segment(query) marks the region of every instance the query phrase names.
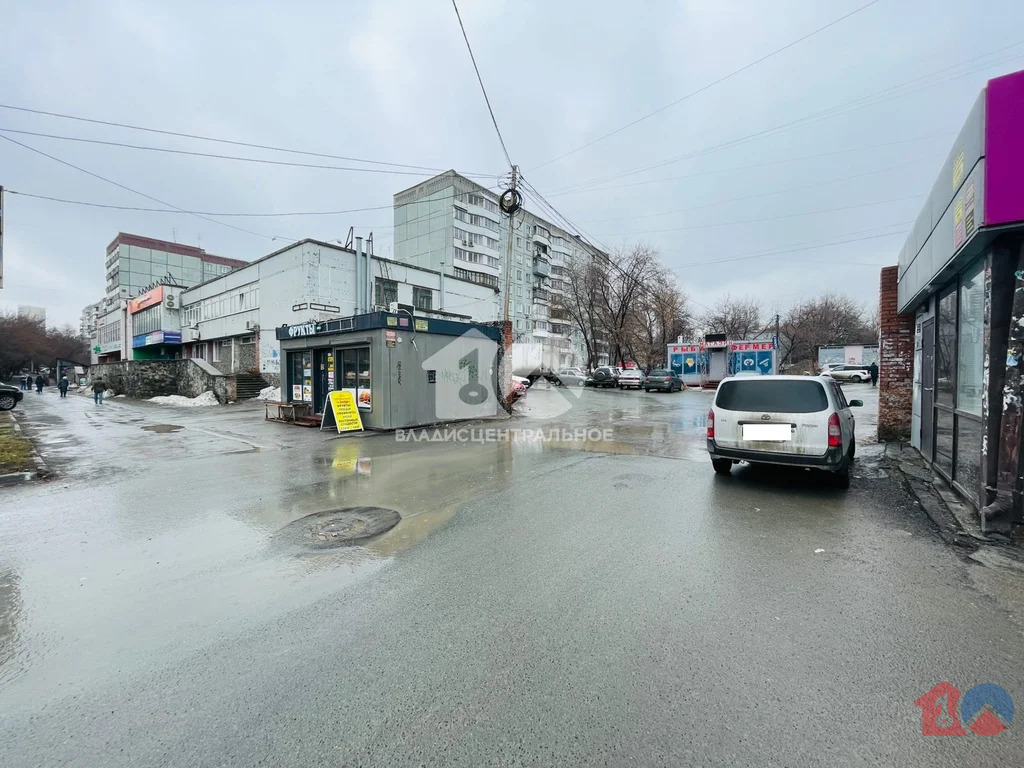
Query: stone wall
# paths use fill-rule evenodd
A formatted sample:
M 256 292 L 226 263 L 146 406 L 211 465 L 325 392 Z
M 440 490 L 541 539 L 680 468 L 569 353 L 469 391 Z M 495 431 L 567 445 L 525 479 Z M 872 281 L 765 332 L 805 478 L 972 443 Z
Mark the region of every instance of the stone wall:
M 879 354 L 879 395 L 878 440 L 909 439 L 912 413 L 914 361 L 915 319 L 913 314 L 901 315 L 898 311 L 897 287 L 898 283 L 898 267 L 892 266 L 881 269 L 879 303 L 880 325 Z
M 236 400 L 236 386 L 234 377 L 225 375 L 204 360 L 190 359 L 161 361 L 157 360 L 135 360 L 91 365 L 89 369 L 90 382 L 102 377 L 111 390 L 109 394 L 124 394 L 130 397 L 142 399 L 176 394 L 188 397 L 195 397 L 211 389 L 222 404 Z

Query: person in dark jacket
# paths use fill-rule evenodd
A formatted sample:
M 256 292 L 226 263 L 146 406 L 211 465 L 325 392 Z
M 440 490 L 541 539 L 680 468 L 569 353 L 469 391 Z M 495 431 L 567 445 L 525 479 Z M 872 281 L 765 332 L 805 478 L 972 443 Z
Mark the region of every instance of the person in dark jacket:
M 35 382 L 37 390 L 37 393 L 42 393 L 44 385 L 45 385 L 46 381 L 43 376 L 40 374 L 36 376 Z
M 20 385 L 22 390 L 29 390 L 29 375 L 22 375 L 20 381 Z
M 101 379 L 97 379 L 92 383 L 92 388 L 94 395 L 94 402 L 97 404 L 102 404 L 104 393 L 108 388 L 104 381 Z
M 58 383 L 58 387 L 60 392 L 60 397 L 65 398 L 70 385 L 69 379 L 65 376 L 63 376 Z
M 877 363 L 873 361 L 868 368 L 871 379 L 871 383 L 872 387 L 876 386 L 879 376 L 879 369 Z

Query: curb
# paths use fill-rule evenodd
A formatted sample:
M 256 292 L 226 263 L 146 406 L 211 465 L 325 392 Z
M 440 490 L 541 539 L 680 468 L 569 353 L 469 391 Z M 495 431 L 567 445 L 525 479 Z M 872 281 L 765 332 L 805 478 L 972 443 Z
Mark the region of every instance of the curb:
M 14 431 L 23 435 L 28 439 L 32 448 L 33 460 L 36 466 L 36 471 L 34 475 L 30 472 L 20 473 L 13 473 L 8 475 L 0 476 L 0 483 L 5 484 L 14 484 L 18 482 L 25 482 L 34 479 L 47 479 L 53 477 L 54 473 L 50 470 L 36 448 L 35 444 L 22 427 L 18 419 L 13 410 L 9 412 L 12 418 Z M 17 477 L 21 475 L 21 478 L 4 482 L 5 478 Z
M 971 519 L 969 510 L 962 504 L 956 502 L 957 511 L 952 510 L 934 480 L 932 469 L 922 466 L 912 451 L 905 451 L 903 442 L 890 442 L 884 444 L 883 462 L 896 471 L 904 488 L 936 526 L 940 536 L 946 543 L 974 551 L 983 543 L 997 543 L 983 534 L 977 521 Z

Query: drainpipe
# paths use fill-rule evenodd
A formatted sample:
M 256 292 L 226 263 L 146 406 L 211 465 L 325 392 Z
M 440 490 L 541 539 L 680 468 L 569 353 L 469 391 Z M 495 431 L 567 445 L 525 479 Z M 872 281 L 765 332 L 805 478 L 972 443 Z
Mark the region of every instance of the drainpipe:
M 373 297 L 372 250 L 372 232 L 370 237 L 366 243 L 365 255 L 366 271 L 365 270 L 366 279 L 365 292 L 367 311 L 371 311 L 373 307 Z
M 439 305 L 438 309 L 442 311 L 444 310 L 445 293 L 445 272 L 444 274 L 445 261 L 440 261 L 440 278 L 439 301 Z
M 355 281 L 355 314 L 361 314 L 367 310 L 363 301 L 363 285 L 365 281 L 362 277 L 362 271 L 363 267 L 362 260 L 362 237 L 356 237 L 354 241 L 355 243 L 355 270 L 356 274 Z

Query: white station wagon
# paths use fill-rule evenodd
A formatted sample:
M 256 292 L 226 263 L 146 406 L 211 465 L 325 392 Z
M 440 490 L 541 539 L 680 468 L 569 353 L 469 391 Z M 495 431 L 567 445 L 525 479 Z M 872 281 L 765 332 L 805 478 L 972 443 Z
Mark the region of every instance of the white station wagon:
M 856 452 L 854 434 L 855 420 L 850 408 L 864 405 L 860 400 L 847 401 L 840 386 L 829 377 L 781 376 L 726 378 L 718 386 L 713 407 L 708 415 L 707 446 L 715 472 L 728 475 L 734 463 L 770 464 L 819 469 L 833 473 L 837 486 L 848 488 L 850 467 Z

